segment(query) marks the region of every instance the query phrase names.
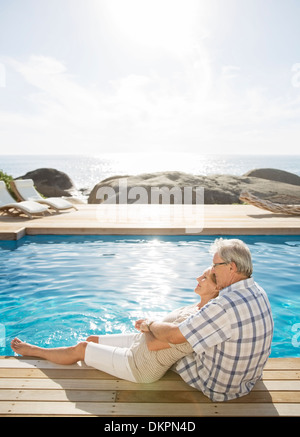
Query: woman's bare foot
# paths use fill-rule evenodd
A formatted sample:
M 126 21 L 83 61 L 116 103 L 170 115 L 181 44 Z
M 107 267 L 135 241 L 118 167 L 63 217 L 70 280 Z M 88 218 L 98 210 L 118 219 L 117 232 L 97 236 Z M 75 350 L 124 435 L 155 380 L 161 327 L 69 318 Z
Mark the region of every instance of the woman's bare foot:
M 85 340 L 89 342 L 99 343 L 99 336 L 97 335 L 92 335 L 90 336 Z
M 42 358 L 57 364 L 73 364 L 78 361 L 82 361 L 84 360 L 86 345 L 87 347 L 88 342 L 83 341 L 74 346 L 66 347 L 49 348 L 45 348 L 29 344 L 24 342 L 17 338 L 11 341 L 11 347 L 13 351 L 21 355 L 26 356 L 30 356 Z
M 12 350 L 18 354 L 25 356 L 34 356 L 34 352 L 36 348 L 36 347 L 32 345 L 22 341 L 20 339 L 16 338 L 14 338 L 11 343 L 11 346 Z

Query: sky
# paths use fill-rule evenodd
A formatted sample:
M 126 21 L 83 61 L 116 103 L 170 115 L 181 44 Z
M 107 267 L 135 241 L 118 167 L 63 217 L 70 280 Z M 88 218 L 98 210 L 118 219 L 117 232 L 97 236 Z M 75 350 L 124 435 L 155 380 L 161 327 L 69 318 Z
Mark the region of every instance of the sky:
M 186 152 L 226 154 L 241 153 L 299 154 L 300 124 L 300 0 L 45 0 L 0 0 L 0 154 L 92 154 L 130 152 Z

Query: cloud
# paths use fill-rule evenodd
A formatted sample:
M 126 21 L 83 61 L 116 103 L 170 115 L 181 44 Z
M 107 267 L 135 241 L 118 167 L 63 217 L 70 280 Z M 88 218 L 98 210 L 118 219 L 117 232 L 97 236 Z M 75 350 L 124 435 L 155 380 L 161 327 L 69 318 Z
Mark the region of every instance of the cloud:
M 110 81 L 103 90 L 98 86 L 83 86 L 77 78 L 69 74 L 66 65 L 54 58 L 42 56 L 31 56 L 25 61 L 8 58 L 4 63 L 17 74 L 15 80 L 24 83 L 16 88 L 23 94 L 17 98 L 27 101 L 22 111 L 17 108 L 7 110 L 3 100 L 0 107 L 0 121 L 5 144 L 11 148 L 44 153 L 77 153 L 94 153 L 131 150 L 190 151 L 217 153 L 262 152 L 262 145 L 281 145 L 287 138 L 291 145 L 296 142 L 300 132 L 297 122 L 300 111 L 298 90 L 291 87 L 290 94 L 273 97 L 268 96 L 267 87 L 249 85 L 239 66 L 225 65 L 218 69 L 210 59 L 203 47 L 196 46 L 192 55 L 186 57 L 180 68 L 166 76 L 153 71 L 146 75 L 132 74 Z
M 24 78 L 26 82 L 32 85 L 38 92 L 31 94 L 30 99 L 39 111 L 52 114 L 52 109 L 54 109 L 53 114 L 57 111 L 65 116 L 69 113 L 75 115 L 78 110 L 82 114 L 87 109 L 91 109 L 96 103 L 95 99 L 92 94 L 82 87 L 78 85 L 73 77 L 67 74 L 67 69 L 65 65 L 55 59 L 43 56 L 31 56 L 26 63 L 11 59 L 10 64 Z

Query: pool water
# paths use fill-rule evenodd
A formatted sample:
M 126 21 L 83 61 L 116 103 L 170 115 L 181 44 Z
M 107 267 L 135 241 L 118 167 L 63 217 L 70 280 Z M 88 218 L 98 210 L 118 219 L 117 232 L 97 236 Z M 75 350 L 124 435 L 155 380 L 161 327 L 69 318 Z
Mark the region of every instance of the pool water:
M 18 241 L 0 241 L 0 355 L 14 355 L 9 343 L 15 336 L 32 343 L 48 347 L 72 345 L 93 334 L 116 333 L 134 331 L 134 321 L 143 317 L 158 319 L 177 307 L 197 302 L 199 297 L 193 291 L 196 285 L 196 277 L 213 261 L 208 249 L 216 237 L 204 236 L 171 237 L 151 236 L 129 236 L 123 237 L 101 236 L 39 236 L 24 238 Z M 252 253 L 254 268 L 254 278 L 267 292 L 271 303 L 275 326 L 271 357 L 300 357 L 300 236 L 239 236 L 248 245 Z

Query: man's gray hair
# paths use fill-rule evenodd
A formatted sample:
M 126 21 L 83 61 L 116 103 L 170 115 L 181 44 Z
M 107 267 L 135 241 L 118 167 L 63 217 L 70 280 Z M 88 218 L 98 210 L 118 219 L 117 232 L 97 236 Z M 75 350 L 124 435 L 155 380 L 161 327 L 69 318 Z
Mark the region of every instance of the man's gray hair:
M 227 239 L 219 238 L 212 244 L 210 250 L 212 253 L 216 253 L 227 263 L 233 262 L 236 264 L 238 272 L 244 274 L 248 277 L 252 276 L 253 269 L 252 260 L 250 251 L 248 247 L 242 240 L 236 239 Z

